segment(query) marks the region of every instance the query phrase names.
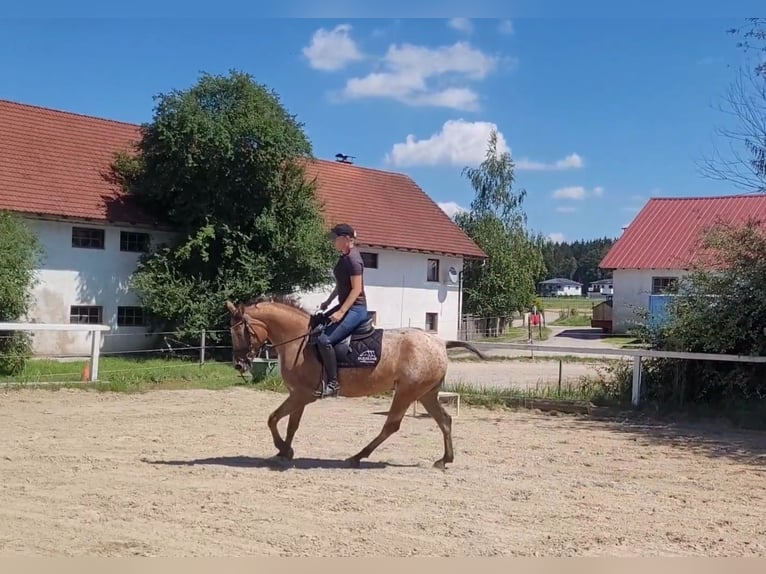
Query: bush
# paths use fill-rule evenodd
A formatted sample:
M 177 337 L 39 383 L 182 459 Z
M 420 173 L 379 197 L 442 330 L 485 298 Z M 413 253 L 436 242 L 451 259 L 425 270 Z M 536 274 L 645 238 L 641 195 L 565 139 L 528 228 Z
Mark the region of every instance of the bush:
M 31 289 L 36 282 L 35 274 L 42 254 L 42 249 L 35 234 L 26 224 L 22 218 L 11 212 L 0 211 L 0 287 L 0 322 L 18 321 L 27 313 L 31 298 Z M 31 336 L 24 332 L 0 332 L 0 374 L 16 374 L 23 369 L 31 353 Z

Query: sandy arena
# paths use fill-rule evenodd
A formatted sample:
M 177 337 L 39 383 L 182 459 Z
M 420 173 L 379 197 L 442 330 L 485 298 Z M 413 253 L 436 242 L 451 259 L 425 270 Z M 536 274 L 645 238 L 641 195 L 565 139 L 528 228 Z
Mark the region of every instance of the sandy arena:
M 308 407 L 296 438 L 294 467 L 280 471 L 268 460 L 275 453 L 265 420 L 285 395 L 241 389 L 221 391 L 160 391 L 134 395 L 71 391 L 4 391 L 0 415 L 0 555 L 202 556 L 227 555 L 377 556 L 576 555 L 664 555 L 741 556 L 766 554 L 766 433 L 739 433 L 633 426 L 531 412 L 492 411 L 464 406 L 453 421 L 456 461 L 443 473 L 430 466 L 442 453 L 442 437 L 432 418 L 406 415 L 401 430 L 382 445 L 360 469 L 347 469 L 340 460 L 358 451 L 380 430 L 389 402 L 384 400 L 328 400 Z

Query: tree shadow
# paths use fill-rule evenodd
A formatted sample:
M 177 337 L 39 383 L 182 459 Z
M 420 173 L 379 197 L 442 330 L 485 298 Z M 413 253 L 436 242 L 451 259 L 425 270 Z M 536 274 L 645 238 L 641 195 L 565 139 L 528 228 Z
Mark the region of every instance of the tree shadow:
M 163 466 L 224 466 L 238 468 L 263 468 L 271 470 L 282 471 L 292 469 L 303 470 L 326 469 L 345 469 L 350 470 L 367 469 L 402 468 L 418 468 L 419 464 L 400 464 L 384 462 L 362 461 L 359 467 L 352 467 L 346 460 L 336 459 L 308 458 L 295 458 L 289 461 L 283 461 L 273 457 L 227 456 L 185 460 L 150 460 L 142 457 L 141 461 L 148 464 Z
M 609 335 L 603 333 L 600 328 L 569 328 L 571 329 L 566 329 L 554 335 L 553 338 L 568 338 L 582 340 L 609 340 Z
M 641 441 L 639 446 L 668 446 L 687 453 L 697 454 L 712 458 L 725 458 L 734 462 L 755 466 L 759 472 L 766 472 L 766 431 L 742 429 L 736 428 L 729 424 L 716 421 L 696 421 L 684 420 L 679 417 L 651 417 L 644 415 L 628 414 L 623 418 L 608 415 L 593 416 L 588 419 L 580 419 L 574 424 L 592 426 L 596 424 L 613 432 L 635 436 L 633 441 Z

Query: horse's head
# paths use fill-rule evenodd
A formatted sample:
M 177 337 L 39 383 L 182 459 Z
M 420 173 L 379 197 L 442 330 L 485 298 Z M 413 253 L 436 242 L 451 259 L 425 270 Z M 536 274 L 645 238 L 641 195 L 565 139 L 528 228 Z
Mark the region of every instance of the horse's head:
M 250 316 L 243 307 L 237 307 L 228 300 L 225 304 L 231 315 L 230 323 L 233 351 L 233 364 L 235 369 L 239 371 L 248 371 L 252 364 L 252 358 L 258 354 L 268 339 L 269 334 L 266 324 L 258 319 Z

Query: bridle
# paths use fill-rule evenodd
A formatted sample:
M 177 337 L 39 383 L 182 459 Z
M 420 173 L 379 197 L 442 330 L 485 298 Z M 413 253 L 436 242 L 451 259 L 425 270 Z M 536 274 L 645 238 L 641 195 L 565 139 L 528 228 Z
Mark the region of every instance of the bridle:
M 244 311 L 240 313 L 242 319 L 231 325 L 230 330 L 244 324 L 245 328 L 245 334 L 248 346 L 248 351 L 244 358 L 248 365 L 244 365 L 240 360 L 235 363 L 235 368 L 245 381 L 243 372 L 252 362 L 253 358 L 258 355 L 265 346 L 276 348 L 297 340 L 304 339 L 312 334 L 316 329 L 321 329 L 321 325 L 312 328 L 310 318 L 309 330 L 303 334 L 277 343 L 268 343 L 267 340 L 261 341 L 250 319 Z M 262 329 L 266 330 L 265 324 Z M 264 323 L 257 321 L 262 325 Z M 255 345 L 252 341 L 255 340 Z

